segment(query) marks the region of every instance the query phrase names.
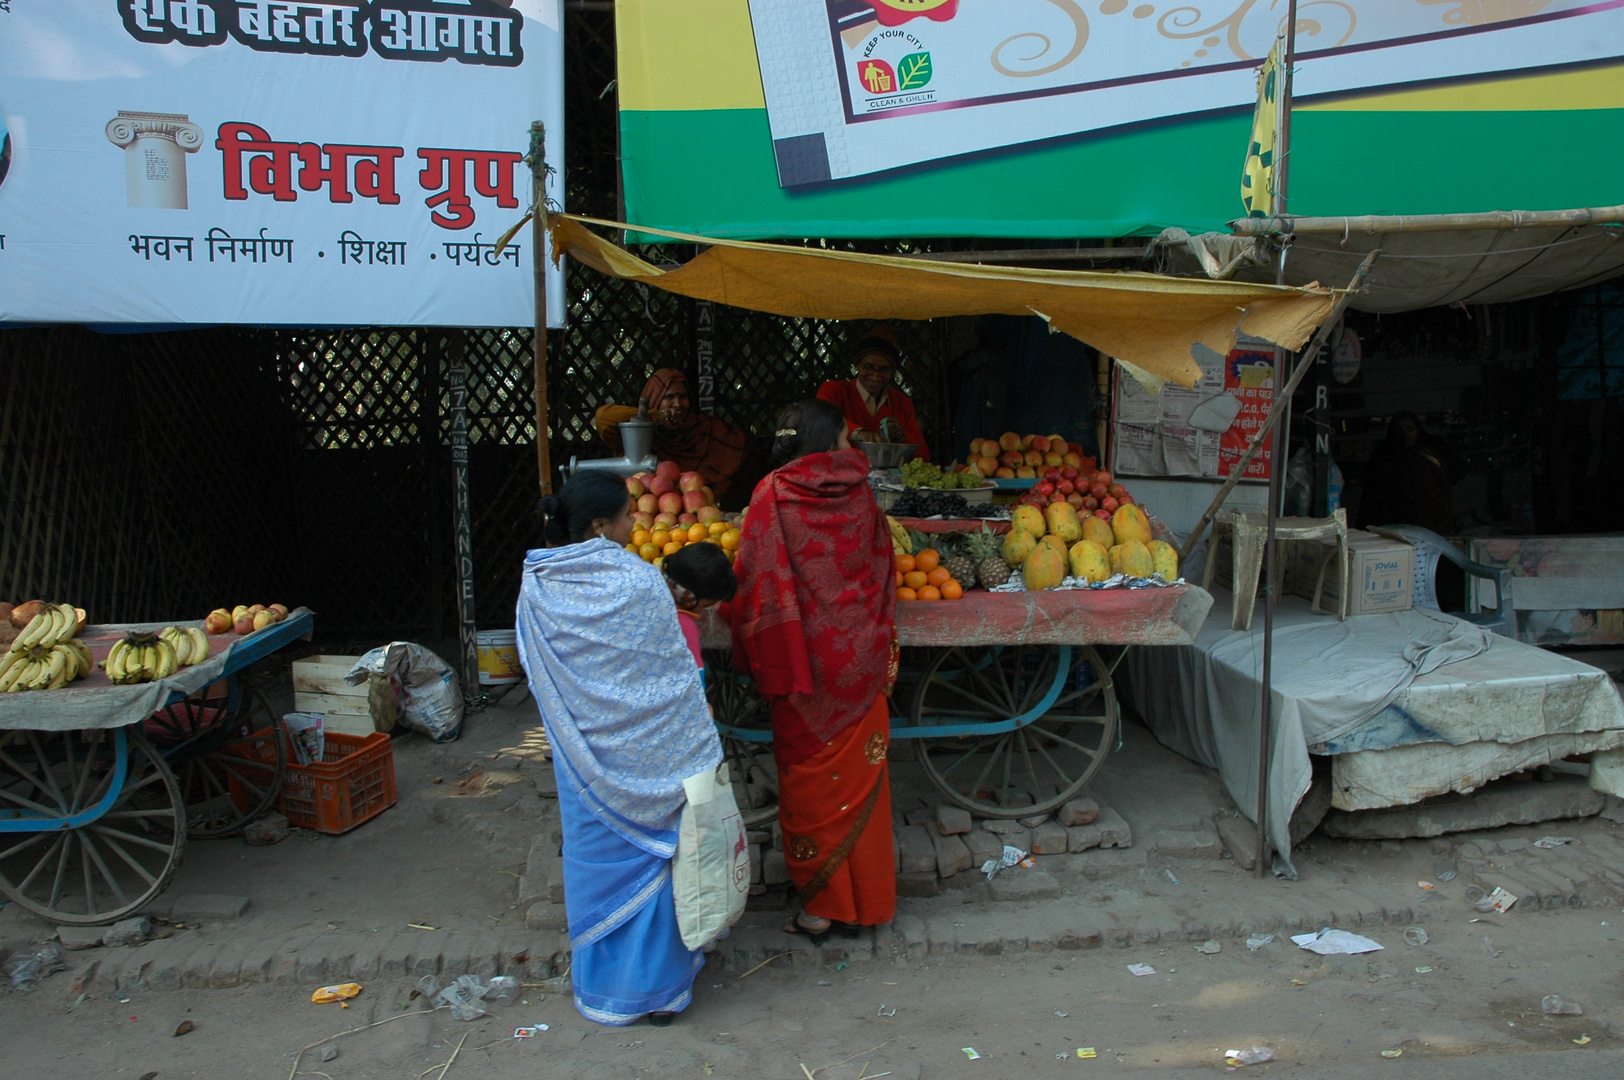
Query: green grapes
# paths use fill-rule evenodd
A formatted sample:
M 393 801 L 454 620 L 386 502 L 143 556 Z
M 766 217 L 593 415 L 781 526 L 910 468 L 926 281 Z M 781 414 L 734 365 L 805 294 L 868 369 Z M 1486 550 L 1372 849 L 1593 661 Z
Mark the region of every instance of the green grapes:
M 910 460 L 901 465 L 900 470 L 903 483 L 905 487 L 925 487 L 943 489 L 975 488 L 982 486 L 983 479 L 975 473 L 958 473 L 946 472 L 938 466 L 918 460 Z

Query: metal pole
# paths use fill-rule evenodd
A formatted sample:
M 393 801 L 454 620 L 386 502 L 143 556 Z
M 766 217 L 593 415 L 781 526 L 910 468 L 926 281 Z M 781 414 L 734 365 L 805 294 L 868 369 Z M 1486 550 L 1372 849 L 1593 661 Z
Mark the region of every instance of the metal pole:
M 1272 685 L 1272 642 L 1276 579 L 1275 531 L 1282 488 L 1282 450 L 1289 443 L 1289 422 L 1276 436 L 1271 455 L 1265 537 L 1263 632 L 1259 726 L 1258 790 L 1256 807 L 1257 845 L 1255 855 L 1255 872 L 1260 879 L 1269 872 L 1270 850 L 1268 835 L 1268 781 L 1270 768 Z M 1282 58 L 1278 152 L 1276 164 L 1276 211 L 1283 216 L 1287 210 L 1287 188 L 1290 148 L 1291 90 L 1298 0 L 1288 0 L 1285 54 Z M 1289 392 L 1286 388 L 1284 351 L 1276 347 L 1274 385 L 1277 394 L 1286 393 L 1285 407 L 1289 410 Z M 1277 269 L 1277 285 L 1284 285 L 1286 249 L 1283 244 Z
M 547 395 L 547 298 L 545 129 L 542 122 L 536 121 L 531 124 L 530 159 L 532 171 L 532 250 L 534 296 L 533 371 L 536 451 L 540 495 L 552 493 L 548 400 Z
M 477 628 L 474 601 L 474 563 L 472 550 L 467 417 L 466 353 L 465 331 L 452 331 L 448 389 L 452 462 L 455 551 L 458 574 L 458 599 L 459 627 L 462 656 L 461 673 L 464 702 L 468 711 L 476 711 L 484 703 L 478 680 Z

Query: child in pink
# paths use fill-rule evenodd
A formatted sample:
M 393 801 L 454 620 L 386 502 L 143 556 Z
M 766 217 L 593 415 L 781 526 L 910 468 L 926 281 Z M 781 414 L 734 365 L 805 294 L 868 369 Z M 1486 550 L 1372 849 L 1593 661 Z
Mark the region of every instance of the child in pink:
M 733 599 L 737 586 L 731 565 L 723 549 L 709 542 L 690 543 L 662 560 L 662 569 L 678 610 L 679 625 L 704 678 L 704 664 L 701 648 L 698 615 L 715 604 Z

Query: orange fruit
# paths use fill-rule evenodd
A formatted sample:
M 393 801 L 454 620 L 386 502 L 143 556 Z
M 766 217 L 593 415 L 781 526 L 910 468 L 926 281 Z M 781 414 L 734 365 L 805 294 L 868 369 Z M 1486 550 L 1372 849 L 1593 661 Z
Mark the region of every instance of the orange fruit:
M 639 528 L 632 533 L 630 540 L 631 544 L 635 547 L 640 547 L 644 544 L 651 542 L 652 536 L 650 530 Z
M 710 532 L 705 524 L 696 523 L 688 527 L 687 536 L 689 542 L 698 542 L 708 539 Z
M 740 530 L 732 528 L 722 534 L 720 541 L 723 548 L 730 553 L 734 552 L 738 547 L 742 538 L 742 534 Z
M 896 569 L 904 573 L 910 572 L 916 568 L 916 561 L 914 556 L 909 554 L 896 554 L 895 559 Z
M 639 546 L 638 553 L 645 561 L 652 562 L 655 558 L 661 554 L 661 548 L 651 542 L 647 542 Z
M 917 598 L 922 601 L 934 601 L 939 600 L 943 597 L 941 593 L 935 586 L 927 585 L 917 590 Z
M 673 540 L 666 544 L 662 550 L 664 556 L 668 556 L 672 555 L 681 550 L 683 544 L 679 541 Z
M 954 600 L 961 598 L 963 595 L 963 590 L 960 584 L 955 580 L 950 578 L 945 584 L 940 587 L 940 591 L 943 599 Z
M 913 601 L 919 598 L 915 590 L 907 587 L 899 587 L 896 591 L 896 596 L 899 601 Z
M 711 536 L 719 537 L 726 533 L 731 527 L 724 521 L 716 521 L 708 524 L 707 528 Z
M 659 529 L 652 532 L 648 541 L 662 549 L 670 542 L 671 538 L 670 532 L 664 529 Z
M 904 578 L 903 582 L 904 586 L 915 590 L 928 585 L 928 575 L 924 572 L 916 569 L 904 573 Z
M 928 571 L 927 576 L 928 584 L 939 588 L 947 582 L 952 580 L 951 573 L 944 567 L 939 566 Z
M 895 585 L 902 588 L 903 584 L 904 575 L 902 571 L 898 570 L 894 571 L 895 581 Z
M 933 548 L 927 548 L 914 555 L 915 569 L 928 572 L 938 567 L 940 560 L 939 552 Z

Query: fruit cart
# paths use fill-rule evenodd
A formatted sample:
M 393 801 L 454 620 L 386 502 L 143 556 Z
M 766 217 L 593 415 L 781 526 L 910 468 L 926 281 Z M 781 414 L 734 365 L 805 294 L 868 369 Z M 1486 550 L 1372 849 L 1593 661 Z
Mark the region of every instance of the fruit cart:
M 313 631 L 313 614 L 302 607 L 275 624 L 241 637 L 231 633 L 208 636 L 208 658 L 155 681 L 116 686 L 99 666 L 79 681 L 59 689 L 0 694 L 0 895 L 61 925 L 107 924 L 137 912 L 162 891 L 180 864 L 187 837 L 228 836 L 272 805 L 283 777 L 286 750 L 267 705 L 235 677 L 249 665 Z M 99 664 L 123 637 L 179 624 L 86 626 L 79 635 Z
M 892 739 L 917 741 L 917 760 L 946 798 L 982 817 L 1014 817 L 1050 811 L 1076 795 L 1094 775 L 1117 740 L 1119 716 L 1112 675 L 1128 646 L 1186 644 L 1196 639 L 1213 599 L 1199 587 L 1180 584 L 1163 587 L 968 593 L 961 600 L 898 603 L 896 627 L 905 658 L 893 697 Z M 713 617 L 704 626 L 709 692 L 746 821 L 757 824 L 776 814 L 775 771 L 766 746 L 772 739 L 767 706 L 745 678 L 730 669 L 728 627 Z

